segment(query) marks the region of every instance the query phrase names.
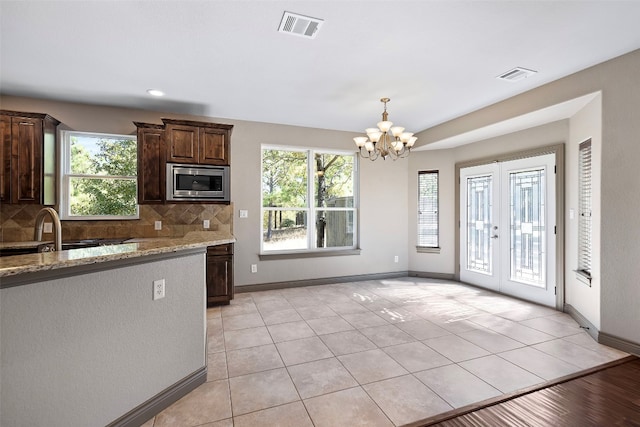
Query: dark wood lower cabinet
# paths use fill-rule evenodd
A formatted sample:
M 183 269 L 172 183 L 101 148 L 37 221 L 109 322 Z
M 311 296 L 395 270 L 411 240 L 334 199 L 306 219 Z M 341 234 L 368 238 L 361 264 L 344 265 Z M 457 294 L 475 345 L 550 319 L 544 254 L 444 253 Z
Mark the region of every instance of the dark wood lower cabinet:
M 234 296 L 233 271 L 233 244 L 227 244 L 223 245 L 207 247 L 206 264 L 207 305 L 224 304 L 229 304 Z

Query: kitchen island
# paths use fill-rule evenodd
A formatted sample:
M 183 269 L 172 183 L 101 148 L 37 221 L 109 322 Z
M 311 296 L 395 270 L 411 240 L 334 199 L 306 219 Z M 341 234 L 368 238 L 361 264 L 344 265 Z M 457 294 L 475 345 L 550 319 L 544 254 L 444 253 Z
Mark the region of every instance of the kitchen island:
M 233 235 L 203 232 L 170 239 L 140 239 L 117 245 L 0 258 L 0 408 L 0 425 L 23 426 L 45 425 L 49 426 L 138 425 L 206 380 L 205 252 L 207 247 L 235 242 Z M 165 280 L 165 296 L 153 299 L 154 281 Z

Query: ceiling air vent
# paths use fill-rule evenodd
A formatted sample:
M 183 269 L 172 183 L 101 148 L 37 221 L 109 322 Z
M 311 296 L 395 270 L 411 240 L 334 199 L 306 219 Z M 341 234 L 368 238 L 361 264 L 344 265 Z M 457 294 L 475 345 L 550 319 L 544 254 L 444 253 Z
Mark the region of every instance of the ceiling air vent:
M 513 69 L 504 73 L 496 78 L 510 82 L 516 82 L 537 73 L 537 71 L 526 69 L 521 67 L 517 67 Z
M 316 18 L 309 17 L 285 11 L 280 24 L 278 31 L 281 32 L 308 38 L 315 38 L 318 30 L 322 24 L 323 20 Z

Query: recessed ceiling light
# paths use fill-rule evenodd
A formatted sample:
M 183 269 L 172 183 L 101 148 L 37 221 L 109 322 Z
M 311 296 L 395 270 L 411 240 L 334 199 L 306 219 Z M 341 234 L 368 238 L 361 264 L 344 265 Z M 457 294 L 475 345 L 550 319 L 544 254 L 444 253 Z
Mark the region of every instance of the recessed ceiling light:
M 149 89 L 148 88 L 147 93 L 153 96 L 160 97 L 165 95 L 165 93 L 164 92 L 157 89 Z

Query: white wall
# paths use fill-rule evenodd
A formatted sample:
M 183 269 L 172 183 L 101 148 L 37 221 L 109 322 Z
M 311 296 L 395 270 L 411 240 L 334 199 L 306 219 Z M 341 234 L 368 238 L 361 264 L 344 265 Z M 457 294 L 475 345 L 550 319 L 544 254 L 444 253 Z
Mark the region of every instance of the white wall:
M 236 125 L 232 138 L 232 196 L 238 209 L 248 209 L 251 213 L 247 220 L 234 219 L 234 231 L 237 235 L 235 276 L 237 285 L 406 270 L 441 272 L 453 272 L 454 256 L 451 240 L 442 239 L 443 248 L 440 255 L 415 253 L 415 172 L 439 164 L 445 181 L 452 179 L 451 162 L 486 156 L 485 148 L 500 152 L 515 151 L 518 139 L 497 139 L 486 146 L 464 146 L 451 153 L 414 152 L 409 161 L 362 163 L 361 176 L 361 255 L 288 261 L 258 261 L 259 241 L 259 147 L 261 143 L 316 146 L 348 149 L 352 146 L 351 133 L 227 120 L 219 121 Z M 640 344 L 640 310 L 636 307 L 640 297 L 640 233 L 637 216 L 640 211 L 640 182 L 637 171 L 640 160 L 640 71 L 640 49 L 421 132 L 418 136 L 419 145 L 441 140 L 596 92 L 602 91 L 602 124 L 600 250 L 600 321 L 601 331 Z M 75 129 L 121 133 L 134 132 L 132 120 L 159 123 L 159 117 L 204 119 L 191 116 L 171 115 L 141 110 L 131 110 L 2 97 L 2 108 L 28 111 L 47 112 Z M 450 201 L 443 201 L 441 213 L 442 228 L 450 231 L 453 223 Z M 441 197 L 453 197 L 452 185 L 442 182 Z M 248 267 L 258 262 L 258 273 L 251 274 Z M 584 304 L 575 300 L 589 312 L 594 306 Z M 393 255 L 400 255 L 400 264 L 393 263 Z M 597 316 L 590 314 L 589 320 L 597 322 Z M 454 238 L 443 230 L 442 237 Z M 579 130 L 572 126 L 574 136 Z M 402 221 L 408 221 L 402 230 Z
M 0 363 L 0 401 L 1 411 L 0 425 L 15 427 L 49 426 L 80 427 L 106 425 L 206 365 L 205 337 L 204 253 L 76 276 L 38 282 L 0 290 L 0 332 L 2 339 Z M 152 282 L 161 278 L 166 280 L 166 295 L 164 299 L 152 301 Z
M 448 137 L 464 133 L 589 94 L 602 91 L 601 201 L 600 234 L 600 331 L 634 343 L 640 343 L 640 311 L 637 306 L 640 299 L 640 234 L 637 217 L 640 210 L 640 182 L 637 171 L 640 160 L 640 121 L 637 114 L 640 109 L 640 49 L 550 83 L 469 114 L 426 130 L 418 135 L 421 143 L 435 142 Z M 572 304 L 573 300 L 567 299 L 567 303 Z M 572 128 L 574 134 L 579 130 Z M 587 298 L 598 298 L 594 295 Z
M 566 145 L 565 196 L 565 301 L 570 304 L 592 323 L 596 328 L 600 329 L 601 261 L 601 220 L 602 216 L 601 201 L 602 124 L 602 96 L 598 96 L 570 119 L 569 137 Z M 593 220 L 592 237 L 592 278 L 591 287 L 577 279 L 576 273 L 578 257 L 578 224 L 579 220 L 578 199 L 579 185 L 578 180 L 579 144 L 591 138 L 592 162 L 592 216 Z M 573 209 L 573 218 L 569 217 Z
M 424 272 L 433 272 L 455 274 L 455 229 L 458 225 L 455 209 L 455 189 L 458 178 L 455 174 L 455 167 L 457 163 L 490 157 L 510 152 L 514 152 L 566 142 L 568 135 L 568 123 L 566 119 L 522 131 L 450 149 L 414 152 L 409 163 L 409 195 L 417 194 L 417 171 L 436 169 L 440 171 L 439 178 L 440 243 L 441 249 L 440 254 L 428 253 L 418 253 L 415 249 L 417 238 L 417 197 L 409 197 L 409 215 L 408 215 L 410 251 L 409 258 L 409 270 Z
M 307 279 L 406 271 L 408 266 L 407 255 L 406 210 L 407 202 L 407 160 L 371 162 L 363 159 L 360 163 L 360 246 L 362 250 L 360 255 L 303 259 L 259 261 L 260 241 L 260 157 L 262 144 L 335 149 L 356 151 L 353 139 L 355 133 L 253 122 L 166 113 L 154 111 L 109 107 L 6 96 L 1 96 L 2 109 L 47 113 L 61 121 L 66 128 L 83 131 L 132 134 L 136 131 L 133 121 L 161 124 L 162 117 L 234 124 L 231 139 L 231 190 L 234 206 L 233 231 L 236 238 L 234 262 L 234 278 L 236 286 Z M 239 219 L 238 209 L 249 210 L 249 218 Z M 258 272 L 253 275 L 250 271 L 250 264 L 258 264 Z M 395 255 L 399 256 L 399 263 L 394 263 Z
M 359 166 L 360 190 L 360 209 L 359 222 L 361 255 L 259 261 L 261 234 L 260 202 L 261 144 L 272 145 L 347 150 L 355 150 L 352 137 L 358 135 L 345 132 L 247 122 L 237 122 L 232 138 L 232 198 L 236 210 L 234 222 L 234 234 L 238 240 L 235 246 L 235 286 L 265 283 L 399 271 L 407 270 L 407 237 L 405 224 L 407 199 L 406 176 L 406 165 L 404 161 L 378 160 L 373 162 L 361 158 Z M 238 212 L 241 208 L 249 211 L 249 218 L 238 219 Z M 258 272 L 254 274 L 250 272 L 250 264 L 257 264 Z M 394 255 L 399 255 L 399 263 L 394 263 Z
M 601 275 L 601 331 L 640 344 L 640 197 L 640 179 L 638 175 L 640 158 L 640 50 L 594 68 L 595 77 L 602 86 L 602 121 L 601 230 L 600 259 Z

